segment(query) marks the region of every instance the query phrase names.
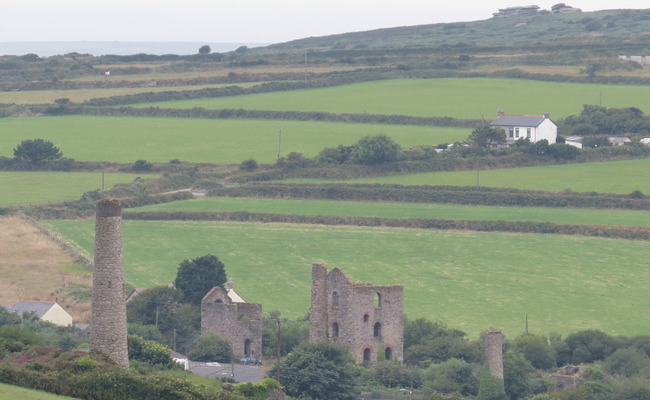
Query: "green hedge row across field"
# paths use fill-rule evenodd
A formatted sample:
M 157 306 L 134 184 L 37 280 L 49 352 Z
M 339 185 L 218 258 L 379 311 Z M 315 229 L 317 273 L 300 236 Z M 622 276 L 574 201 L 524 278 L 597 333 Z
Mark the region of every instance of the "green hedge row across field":
M 339 226 L 355 226 L 447 230 L 465 230 L 485 232 L 511 232 L 573 235 L 641 240 L 650 241 L 650 228 L 642 227 L 622 227 L 562 224 L 543 222 L 515 221 L 487 221 L 410 218 L 394 218 L 318 215 L 314 216 L 306 215 L 239 212 L 187 212 L 183 211 L 169 212 L 144 212 L 126 211 L 123 215 L 124 220 L 173 220 L 250 222 L 273 223 L 312 224 Z
M 210 191 L 209 196 L 246 197 L 291 198 L 368 201 L 414 202 L 431 203 L 445 203 L 471 205 L 502 206 L 556 207 L 637 209 L 650 211 L 650 199 L 638 192 L 628 195 L 564 192 L 560 193 L 518 190 L 505 188 L 440 186 L 415 186 L 375 184 L 285 184 L 277 183 L 250 183 L 242 186 L 218 188 Z

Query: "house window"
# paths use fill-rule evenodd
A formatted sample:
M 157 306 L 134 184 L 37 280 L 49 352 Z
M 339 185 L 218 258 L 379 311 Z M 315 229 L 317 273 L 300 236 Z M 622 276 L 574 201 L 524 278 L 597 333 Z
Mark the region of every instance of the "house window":
M 527 138 L 529 138 L 530 140 L 531 136 L 531 128 L 527 128 Z
M 369 316 L 366 312 L 366 314 L 364 314 L 363 318 L 363 322 L 366 323 L 369 321 Z
M 336 322 L 332 324 L 332 337 L 336 338 L 337 337 L 339 336 L 339 326 Z
M 387 360 L 391 360 L 392 358 L 392 348 L 390 347 L 386 347 L 385 350 L 385 359 Z
M 519 128 L 515 128 L 515 138 L 519 138 Z
M 339 306 L 339 296 L 337 292 L 336 291 L 332 293 L 332 307 L 334 308 L 338 308 Z
M 509 128 L 509 137 L 512 138 L 513 138 L 514 134 L 514 130 L 511 126 L 511 128 Z
M 369 348 L 365 348 L 363 351 L 363 362 L 364 364 L 368 364 L 370 362 L 371 358 L 371 351 Z
M 380 293 L 376 293 L 374 300 L 374 304 L 375 308 L 381 308 L 381 304 L 382 298 L 381 300 L 381 295 Z
M 380 337 L 381 335 L 381 324 L 378 322 L 377 321 L 374 325 L 374 331 L 373 333 L 374 337 Z

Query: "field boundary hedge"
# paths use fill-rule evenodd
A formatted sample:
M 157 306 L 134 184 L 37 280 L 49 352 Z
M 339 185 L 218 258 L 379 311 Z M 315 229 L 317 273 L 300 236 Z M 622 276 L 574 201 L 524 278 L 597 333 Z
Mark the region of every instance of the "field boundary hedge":
M 564 192 L 559 193 L 501 188 L 458 186 L 410 186 L 394 184 L 309 184 L 273 183 L 251 183 L 245 185 L 213 189 L 208 192 L 208 196 L 318 199 L 357 201 L 379 201 L 458 204 L 469 205 L 537 207 L 562 207 L 585 208 L 650 210 L 650 199 L 640 193 L 633 198 L 628 195 Z
M 224 221 L 237 222 L 278 223 L 343 226 L 381 227 L 398 228 L 444 230 L 459 230 L 485 232 L 506 232 L 548 234 L 573 235 L 650 241 L 650 228 L 644 227 L 624 227 L 550 223 L 550 222 L 458 220 L 439 219 L 407 218 L 394 218 L 317 215 L 313 216 L 290 214 L 252 213 L 243 211 L 233 212 L 189 212 L 185 211 L 165 212 L 161 211 L 149 212 L 138 212 L 130 211 L 123 214 L 123 219 L 128 220 Z
M 233 109 L 222 109 L 210 110 L 198 107 L 190 109 L 165 108 L 153 107 L 145 108 L 123 107 L 116 108 L 110 107 L 77 107 L 75 114 L 110 116 L 164 117 L 183 118 L 226 119 L 253 119 L 276 120 L 311 121 L 362 123 L 425 126 L 439 126 L 473 128 L 479 125 L 480 120 L 464 119 L 458 119 L 450 117 L 422 117 L 394 114 L 374 114 L 342 113 L 287 111 L 261 110 Z

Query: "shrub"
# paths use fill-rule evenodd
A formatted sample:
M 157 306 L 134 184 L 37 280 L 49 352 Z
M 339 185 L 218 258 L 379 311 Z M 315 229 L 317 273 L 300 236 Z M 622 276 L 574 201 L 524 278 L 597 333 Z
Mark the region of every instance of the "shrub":
M 149 171 L 153 168 L 153 164 L 148 162 L 145 160 L 138 160 L 136 161 L 135 161 L 131 168 L 134 171 Z

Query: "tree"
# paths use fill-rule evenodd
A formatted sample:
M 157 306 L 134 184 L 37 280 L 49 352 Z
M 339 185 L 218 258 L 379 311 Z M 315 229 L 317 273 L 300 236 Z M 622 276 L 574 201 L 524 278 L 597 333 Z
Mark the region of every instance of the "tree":
M 402 148 L 389 137 L 385 135 L 378 135 L 376 136 L 366 136 L 354 145 L 350 155 L 352 162 L 364 165 L 373 165 L 387 163 L 397 161 Z
M 504 389 L 504 381 L 501 379 L 492 375 L 487 365 L 486 365 L 481 369 L 479 388 L 477 400 L 507 400 L 508 398 Z
M 463 360 L 453 358 L 438 364 L 433 364 L 424 371 L 422 379 L 424 388 L 425 387 L 435 391 L 447 394 L 457 392 L 465 396 L 473 396 L 477 393 L 479 381 L 474 366 Z
M 199 54 L 209 54 L 211 51 L 211 49 L 209 45 L 204 45 L 199 48 Z
M 466 139 L 467 143 L 476 147 L 480 151 L 487 151 L 492 146 L 506 141 L 506 134 L 504 130 L 500 128 L 493 128 L 486 124 L 473 130 L 470 136 Z
M 516 338 L 513 345 L 514 349 L 522 354 L 531 364 L 534 368 L 547 370 L 556 366 L 556 356 L 555 352 L 545 337 L 534 335 L 523 335 Z
M 287 394 L 292 397 L 316 400 L 354 400 L 358 398 L 359 390 L 357 386 L 357 379 L 360 374 L 359 368 L 354 365 L 354 361 L 346 348 L 340 345 L 327 341 L 304 343 L 296 348 L 270 371 L 270 376 L 276 376 L 277 369 L 280 368 L 280 381 L 287 389 Z
M 208 332 L 197 337 L 191 344 L 187 353 L 188 358 L 194 361 L 198 361 L 209 362 L 213 361 L 227 363 L 232 362 L 233 356 L 232 349 L 230 343 L 215 332 Z
M 179 266 L 175 282 L 175 287 L 182 291 L 184 301 L 191 303 L 199 306 L 202 299 L 213 287 L 217 286 L 222 287 L 226 281 L 226 274 L 224 265 L 216 256 L 208 254 L 191 260 L 184 260 Z
M 61 158 L 63 155 L 59 148 L 55 146 L 52 142 L 42 139 L 35 139 L 31 140 L 23 140 L 14 150 L 14 157 L 18 160 L 30 162 L 34 164 L 38 164 L 44 161 L 55 161 Z
M 155 341 L 145 339 L 136 335 L 128 335 L 128 355 L 130 360 L 135 360 L 159 366 L 168 369 L 182 369 L 181 365 L 172 359 L 171 354 L 171 350 L 165 346 Z

